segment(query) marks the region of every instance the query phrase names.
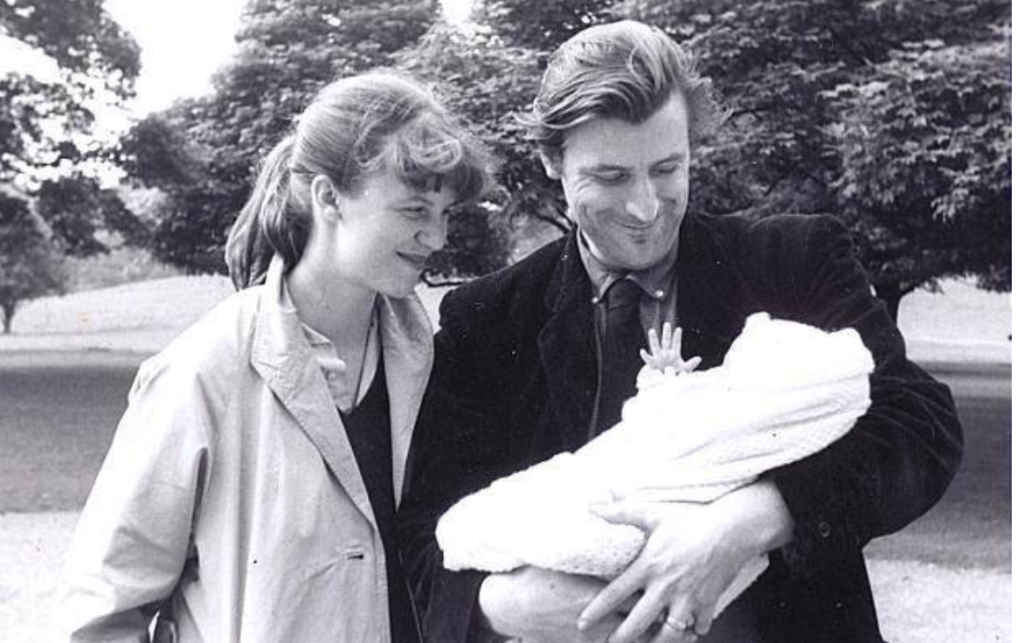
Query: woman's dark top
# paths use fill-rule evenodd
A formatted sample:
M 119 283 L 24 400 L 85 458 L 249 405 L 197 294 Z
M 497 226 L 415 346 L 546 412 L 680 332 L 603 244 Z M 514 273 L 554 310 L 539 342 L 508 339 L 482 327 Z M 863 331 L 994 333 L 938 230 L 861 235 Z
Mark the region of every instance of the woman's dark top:
M 416 643 L 419 639 L 410 596 L 400 562 L 394 536 L 395 515 L 396 511 L 392 473 L 392 449 L 389 402 L 382 358 L 380 359 L 374 380 L 364 398 L 350 411 L 341 413 L 343 422 L 368 494 L 377 525 L 380 531 L 385 551 L 389 599 L 391 638 L 394 643 Z

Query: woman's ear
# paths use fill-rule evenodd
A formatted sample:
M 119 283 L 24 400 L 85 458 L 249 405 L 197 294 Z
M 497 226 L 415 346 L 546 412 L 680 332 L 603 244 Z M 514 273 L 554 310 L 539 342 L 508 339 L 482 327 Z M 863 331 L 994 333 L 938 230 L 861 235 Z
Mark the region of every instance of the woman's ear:
M 341 201 L 339 193 L 329 178 L 323 175 L 316 175 L 310 183 L 310 192 L 312 207 L 314 213 L 323 213 L 333 215 L 328 218 L 337 218 L 342 214 L 341 209 Z

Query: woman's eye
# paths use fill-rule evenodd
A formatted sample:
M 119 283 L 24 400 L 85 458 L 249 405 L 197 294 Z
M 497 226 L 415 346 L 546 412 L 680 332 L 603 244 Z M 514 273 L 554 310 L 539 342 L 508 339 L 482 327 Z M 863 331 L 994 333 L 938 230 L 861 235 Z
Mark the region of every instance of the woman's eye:
M 656 175 L 663 176 L 670 175 L 674 173 L 678 168 L 678 164 L 672 164 L 668 165 L 656 167 L 654 171 Z
M 409 208 L 403 208 L 401 211 L 403 215 L 410 219 L 419 220 L 429 217 L 429 211 L 424 207 L 411 207 Z

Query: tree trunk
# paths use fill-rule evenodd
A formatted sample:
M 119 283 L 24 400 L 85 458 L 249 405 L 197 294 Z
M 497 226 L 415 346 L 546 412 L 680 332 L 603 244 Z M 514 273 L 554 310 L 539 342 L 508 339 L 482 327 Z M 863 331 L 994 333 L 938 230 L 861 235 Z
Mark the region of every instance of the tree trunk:
M 884 302 L 888 312 L 894 323 L 898 322 L 898 313 L 900 301 L 908 292 L 898 284 L 876 284 L 875 287 L 876 296 Z
M 14 314 L 16 306 L 16 304 L 10 304 L 6 302 L 0 304 L 0 309 L 2 309 L 3 315 L 3 334 L 10 334 Z

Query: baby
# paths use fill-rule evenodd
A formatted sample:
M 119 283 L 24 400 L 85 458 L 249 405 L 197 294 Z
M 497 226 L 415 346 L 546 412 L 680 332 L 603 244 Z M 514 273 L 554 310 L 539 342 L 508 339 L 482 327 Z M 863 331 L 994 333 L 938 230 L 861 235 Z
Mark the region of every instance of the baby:
M 648 348 L 639 352 L 644 363 L 637 378 L 639 393 L 624 404 L 622 420 L 574 452 L 565 452 L 506 477 L 459 501 L 441 518 L 436 533 L 448 570 L 473 569 L 495 572 L 508 571 L 523 565 L 606 578 L 617 576 L 642 549 L 647 534 L 633 526 L 608 523 L 590 511 L 595 503 L 624 499 L 640 502 L 708 502 L 757 479 L 760 474 L 816 452 L 845 434 L 870 404 L 869 376 L 874 362 L 854 329 L 831 332 L 758 313 L 750 316 L 719 366 L 697 372 L 700 358 L 682 359 L 682 331 L 666 323 L 660 332 L 648 331 Z M 767 567 L 767 557 L 750 562 L 719 600 L 719 611 Z

